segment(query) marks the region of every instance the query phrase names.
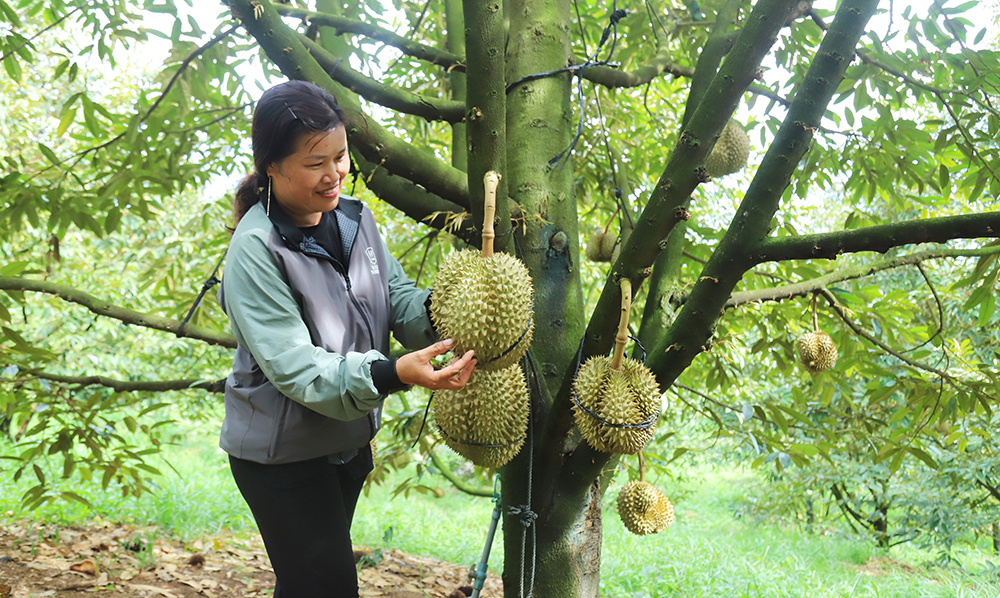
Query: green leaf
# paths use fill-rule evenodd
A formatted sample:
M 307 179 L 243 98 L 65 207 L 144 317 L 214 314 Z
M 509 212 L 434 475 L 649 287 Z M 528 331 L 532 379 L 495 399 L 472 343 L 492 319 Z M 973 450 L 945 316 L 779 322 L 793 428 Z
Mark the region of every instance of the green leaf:
M 798 444 L 793 444 L 789 447 L 789 451 L 795 453 L 803 455 L 809 455 L 809 456 L 818 454 L 820 452 L 818 448 L 812 444 L 808 444 L 796 443 Z
M 81 503 L 89 508 L 93 508 L 91 503 L 77 493 L 70 491 L 63 491 L 60 495 L 63 499 L 75 501 Z
M 21 67 L 18 61 L 13 54 L 7 54 L 3 60 L 4 67 L 11 78 L 15 81 L 20 82 L 22 73 Z
M 50 163 L 57 166 L 61 164 L 61 161 L 53 151 L 48 147 L 46 145 L 39 142 L 37 145 L 42 154 L 50 161 Z
M 15 27 L 21 27 L 21 22 L 17 13 L 9 6 L 5 0 L 0 0 L 0 12 L 2 12 L 5 18 Z
M 925 451 L 916 447 L 908 446 L 905 450 L 919 459 L 933 469 L 938 469 L 938 465 L 932 457 Z
M 121 219 L 122 213 L 121 209 L 116 206 L 109 211 L 105 220 L 104 231 L 109 234 L 117 230 Z
M 109 465 L 105 467 L 105 469 L 101 483 L 102 489 L 106 490 L 108 487 L 112 479 L 117 472 L 118 467 L 113 465 Z
M 71 108 L 63 112 L 56 134 L 58 137 L 62 137 L 66 132 L 75 119 L 76 115 L 76 109 Z
M 978 324 L 981 327 L 985 327 L 989 324 L 995 310 L 996 297 L 995 293 L 989 293 L 986 297 L 979 305 Z

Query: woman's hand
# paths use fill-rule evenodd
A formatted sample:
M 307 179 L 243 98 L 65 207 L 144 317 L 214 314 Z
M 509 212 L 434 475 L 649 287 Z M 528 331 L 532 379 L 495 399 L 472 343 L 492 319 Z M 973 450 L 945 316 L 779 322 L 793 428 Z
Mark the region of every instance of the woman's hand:
M 475 369 L 476 362 L 473 351 L 468 351 L 462 356 L 440 370 L 436 370 L 431 362 L 433 358 L 446 352 L 452 347 L 453 343 L 452 339 L 446 339 L 421 350 L 412 352 L 396 359 L 396 372 L 401 382 L 420 386 L 433 390 L 441 389 L 456 390 L 463 388 Z

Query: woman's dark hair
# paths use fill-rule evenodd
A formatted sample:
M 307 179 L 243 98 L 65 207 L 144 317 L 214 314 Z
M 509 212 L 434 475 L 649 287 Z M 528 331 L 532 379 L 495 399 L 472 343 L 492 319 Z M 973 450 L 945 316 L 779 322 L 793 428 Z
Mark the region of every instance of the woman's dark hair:
M 264 92 L 255 106 L 252 123 L 252 145 L 254 172 L 245 178 L 237 189 L 234 202 L 234 219 L 237 224 L 252 206 L 260 200 L 261 191 L 268 183 L 267 167 L 295 152 L 297 142 L 302 135 L 320 132 L 329 131 L 346 122 L 346 117 L 333 96 L 318 86 L 305 81 L 292 80 L 272 87 Z

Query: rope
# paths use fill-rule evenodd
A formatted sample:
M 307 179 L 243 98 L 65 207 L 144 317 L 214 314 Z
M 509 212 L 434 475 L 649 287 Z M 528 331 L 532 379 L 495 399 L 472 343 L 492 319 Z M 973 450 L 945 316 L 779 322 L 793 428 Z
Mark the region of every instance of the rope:
M 518 438 L 510 442 L 502 444 L 484 443 L 469 442 L 456 439 L 449 435 L 438 425 L 437 428 L 441 435 L 451 441 L 466 446 L 492 448 L 502 448 L 509 447 L 524 441 L 524 437 Z
M 183 330 L 192 318 L 195 311 L 200 304 L 204 297 L 210 289 L 222 281 L 216 276 L 228 252 L 228 248 L 222 254 L 209 278 L 204 281 L 202 288 L 175 333 L 178 337 L 182 334 Z
M 492 363 L 506 356 L 512 352 L 526 336 L 530 330 L 533 319 L 533 316 L 529 316 L 529 319 L 525 328 L 519 338 L 507 349 L 498 356 L 482 362 L 484 364 Z M 532 297 L 530 309 L 533 311 L 533 297 Z
M 537 528 L 534 524 L 539 517 L 531 508 L 533 494 L 533 421 L 530 398 L 536 394 L 529 391 L 528 451 L 527 504 L 520 505 L 508 508 L 508 515 L 519 518 L 522 525 L 520 583 L 520 598 L 529 598 L 533 595 L 537 556 Z M 527 534 L 530 528 L 532 550 L 530 579 L 528 592 L 526 596 L 524 590 Z M 526 361 L 531 370 L 531 375 L 529 379 L 533 380 L 537 395 L 541 396 L 541 390 L 536 368 L 530 353 L 525 353 Z
M 629 10 L 617 8 L 617 0 L 614 0 L 613 10 L 609 17 L 609 24 L 603 31 L 600 42 L 594 53 L 581 65 L 572 65 L 558 69 L 529 74 L 506 85 L 507 94 L 520 85 L 528 82 L 569 72 L 577 75 L 577 98 L 580 108 L 580 115 L 575 135 L 568 147 L 553 158 L 549 160 L 548 165 L 551 170 L 561 163 L 560 170 L 568 159 L 582 135 L 585 115 L 583 99 L 583 80 L 580 72 L 586 69 L 601 66 L 618 66 L 610 62 L 616 46 L 618 37 L 617 26 L 620 20 L 629 14 Z M 598 58 L 609 38 L 612 42 L 606 59 L 600 61 Z
M 580 115 L 575 134 L 568 147 L 556 156 L 549 160 L 548 165 L 551 170 L 559 165 L 560 170 L 564 167 L 582 135 L 585 116 L 585 110 L 583 96 L 583 79 L 579 72 L 586 68 L 597 66 L 611 65 L 610 60 L 616 47 L 618 34 L 617 27 L 620 20 L 629 14 L 629 10 L 617 8 L 617 0 L 614 0 L 612 12 L 609 17 L 609 24 L 603 31 L 600 42 L 594 52 L 584 64 L 575 69 L 578 75 L 577 80 L 577 99 L 580 109 Z M 609 38 L 611 39 L 611 45 L 606 59 L 600 61 L 598 58 Z

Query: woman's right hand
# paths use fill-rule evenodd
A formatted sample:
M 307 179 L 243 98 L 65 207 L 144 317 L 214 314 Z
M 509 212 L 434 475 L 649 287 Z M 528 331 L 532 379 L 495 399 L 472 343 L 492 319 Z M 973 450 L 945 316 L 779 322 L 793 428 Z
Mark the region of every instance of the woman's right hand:
M 396 360 L 396 372 L 401 382 L 405 384 L 416 385 L 433 390 L 443 389 L 456 390 L 463 388 L 475 369 L 474 351 L 469 351 L 440 370 L 436 370 L 431 361 L 435 357 L 449 351 L 453 344 L 452 339 L 445 339 L 423 349 L 406 354 Z

